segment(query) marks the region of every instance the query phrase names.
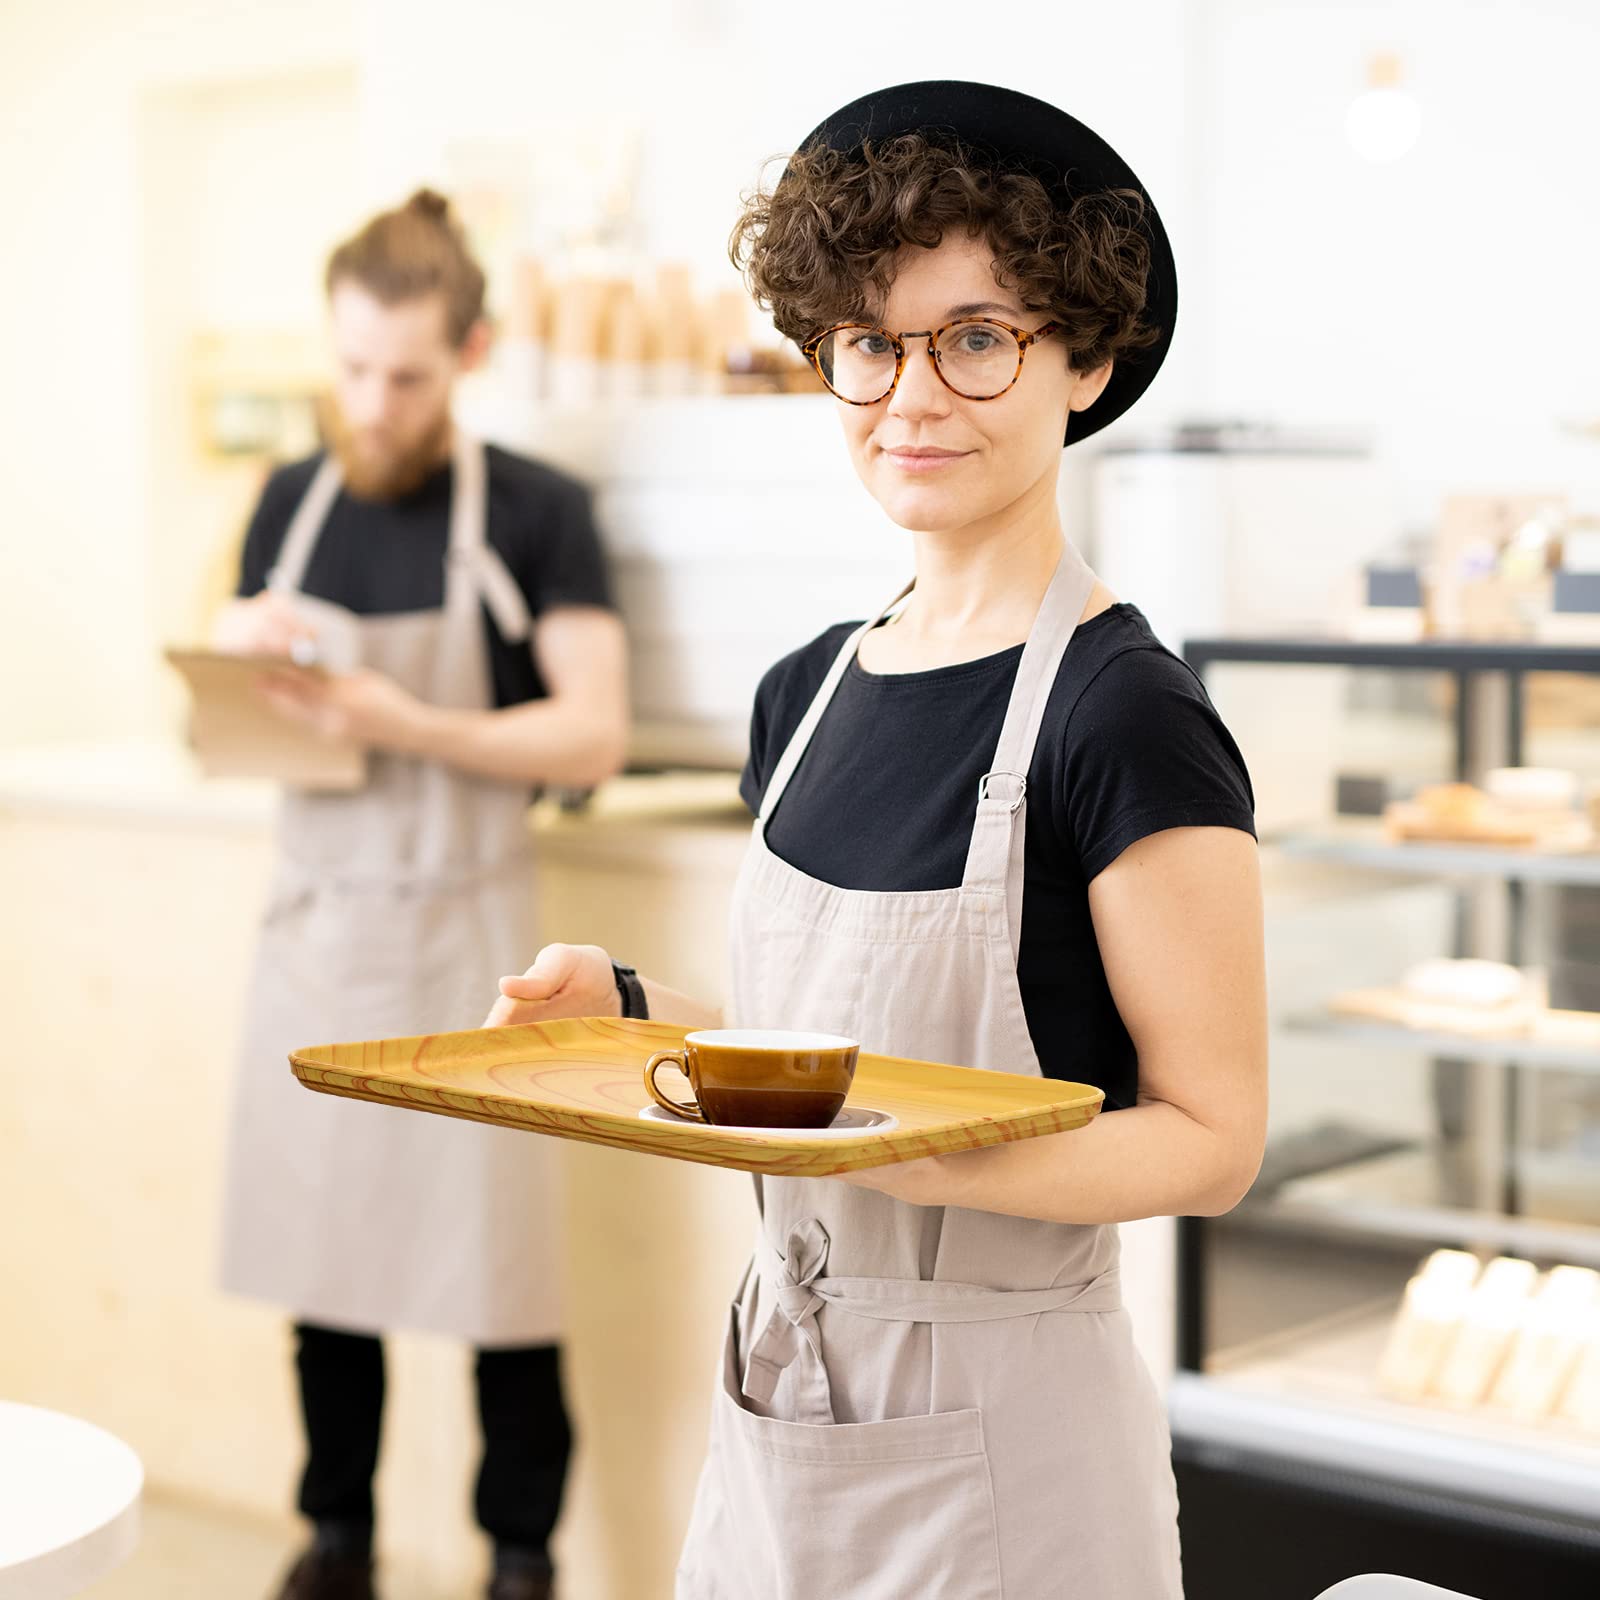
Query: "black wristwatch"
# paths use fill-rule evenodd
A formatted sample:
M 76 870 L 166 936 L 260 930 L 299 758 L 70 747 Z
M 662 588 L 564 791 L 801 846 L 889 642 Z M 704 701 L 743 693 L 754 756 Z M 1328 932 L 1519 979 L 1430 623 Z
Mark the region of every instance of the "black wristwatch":
M 648 1019 L 649 1013 L 645 992 L 634 968 L 613 961 L 612 965 L 621 1005 L 622 1018 Z

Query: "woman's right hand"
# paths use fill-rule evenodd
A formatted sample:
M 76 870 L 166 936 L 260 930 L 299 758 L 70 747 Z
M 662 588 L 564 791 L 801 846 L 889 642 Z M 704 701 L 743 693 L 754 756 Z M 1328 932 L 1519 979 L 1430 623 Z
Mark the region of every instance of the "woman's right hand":
M 482 1026 L 496 1027 L 582 1016 L 620 1016 L 622 1010 L 610 955 L 598 946 L 553 944 L 543 948 L 523 975 L 499 979 L 500 998 L 495 1002 Z

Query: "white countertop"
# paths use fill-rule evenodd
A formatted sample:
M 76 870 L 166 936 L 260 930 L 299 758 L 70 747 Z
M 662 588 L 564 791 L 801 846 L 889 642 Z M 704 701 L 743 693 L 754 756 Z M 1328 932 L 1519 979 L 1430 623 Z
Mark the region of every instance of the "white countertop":
M 145 740 L 94 744 L 26 747 L 0 752 L 0 815 L 39 815 L 158 824 L 206 824 L 263 828 L 271 823 L 277 804 L 276 786 L 262 781 L 204 778 L 188 750 L 173 742 Z M 665 828 L 691 835 L 744 835 L 750 824 L 738 796 L 736 774 L 720 772 L 626 775 L 604 785 L 581 811 L 564 812 L 548 798 L 533 809 L 539 833 L 564 843 L 592 833 L 642 835 Z

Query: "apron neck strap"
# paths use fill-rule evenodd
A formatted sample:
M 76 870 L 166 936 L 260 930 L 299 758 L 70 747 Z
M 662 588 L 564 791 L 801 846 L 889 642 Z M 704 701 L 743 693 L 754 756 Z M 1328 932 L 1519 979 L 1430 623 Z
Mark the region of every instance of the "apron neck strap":
M 480 607 L 487 601 L 483 573 L 492 552 L 487 542 L 487 486 L 486 451 L 482 442 L 456 428 L 452 437 L 452 477 L 448 540 L 444 564 L 444 586 L 441 627 L 436 660 L 434 704 L 455 707 L 462 680 L 460 663 L 482 659 L 487 669 Z
M 853 632 L 842 646 L 784 751 L 766 787 L 758 819 L 763 828 L 781 798 L 859 646 L 863 638 L 882 621 L 912 592 L 914 581 L 909 583 L 871 619 Z
M 267 587 L 280 593 L 291 594 L 299 591 L 312 552 L 327 516 L 342 487 L 343 475 L 335 454 L 330 450 L 324 456 L 290 522 L 276 562 L 267 577 Z
M 486 449 L 482 442 L 457 427 L 453 429 L 452 448 L 453 475 L 449 535 L 449 553 L 451 558 L 472 557 L 487 543 L 486 520 L 487 488 Z
M 532 619 L 526 596 L 487 537 L 487 451 L 483 442 L 466 434 L 458 427 L 454 433 L 453 454 L 454 471 L 447 567 L 447 608 L 454 591 L 468 591 L 488 608 L 499 634 L 508 643 L 521 644 L 531 637 Z
M 1063 659 L 1097 579 L 1074 546 L 1066 543 L 1022 652 L 1002 728 L 989 770 L 980 781 L 975 820 L 963 877 L 964 890 L 1004 894 L 1014 959 L 1019 950 L 1023 891 L 1027 779 L 1046 710 Z
M 1066 544 L 1023 648 L 1006 713 L 989 773 L 984 777 L 982 803 L 1006 804 L 1015 797 L 1016 779 L 1025 777 L 1032 761 L 1046 709 L 1063 657 L 1097 580 L 1074 546 Z

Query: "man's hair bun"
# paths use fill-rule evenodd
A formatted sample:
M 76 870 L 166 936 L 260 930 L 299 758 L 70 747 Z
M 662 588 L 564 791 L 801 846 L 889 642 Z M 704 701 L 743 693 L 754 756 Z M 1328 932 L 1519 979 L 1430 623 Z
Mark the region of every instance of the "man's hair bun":
M 450 201 L 432 188 L 424 187 L 415 191 L 406 202 L 405 209 L 442 224 L 448 224 L 450 217 Z

